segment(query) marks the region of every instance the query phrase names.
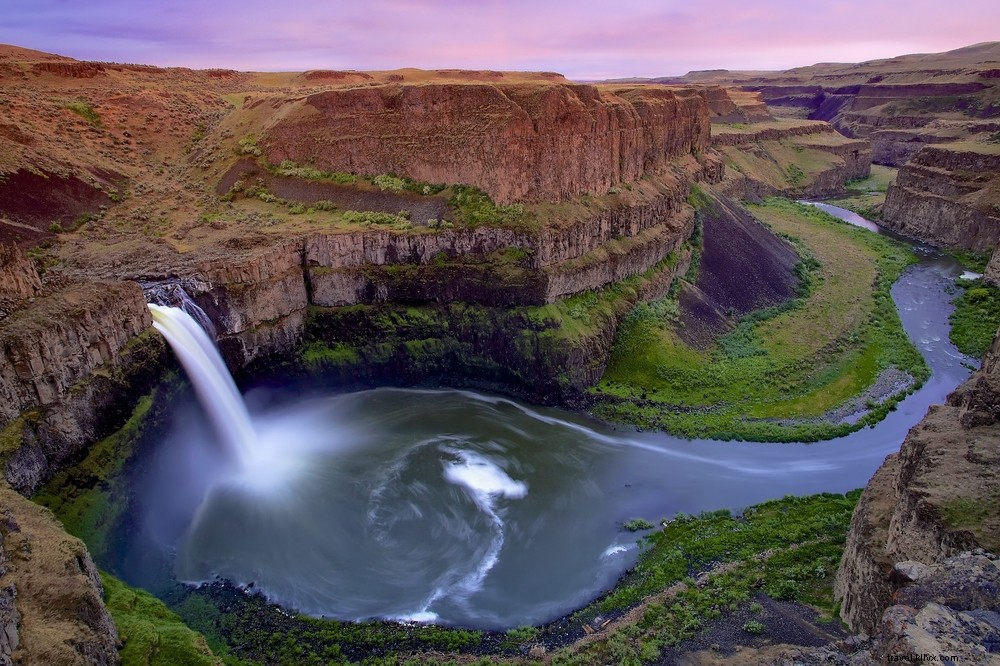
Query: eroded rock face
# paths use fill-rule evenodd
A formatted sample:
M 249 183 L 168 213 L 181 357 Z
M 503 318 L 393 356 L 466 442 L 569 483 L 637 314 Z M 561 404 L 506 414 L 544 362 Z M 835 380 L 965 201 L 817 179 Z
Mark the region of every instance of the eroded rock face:
M 902 581 L 893 572 L 894 564 L 905 561 L 934 565 L 959 552 L 979 547 L 1000 550 L 1000 423 L 1000 337 L 977 372 L 948 398 L 948 404 L 932 407 L 925 418 L 910 431 L 898 454 L 890 455 L 863 492 L 854 514 L 834 592 L 842 603 L 841 616 L 855 630 L 873 633 Z
M 3 551 L 0 557 L 0 662 L 28 665 L 109 666 L 120 664 L 117 629 L 103 602 L 103 588 L 96 568 L 82 542 L 66 533 L 51 512 L 29 501 L 14 491 L 5 482 L 0 482 L 0 532 L 3 538 Z
M 572 84 L 432 84 L 420 85 L 386 85 L 321 92 L 298 99 L 262 99 L 255 104 L 273 108 L 271 123 L 264 128 L 259 141 L 269 162 L 276 163 L 289 159 L 328 170 L 367 174 L 400 173 L 419 181 L 472 184 L 484 190 L 496 201 L 558 201 L 582 194 L 604 194 L 613 186 L 664 170 L 670 160 L 708 148 L 709 128 L 707 101 L 693 90 L 676 90 L 659 87 L 603 86 Z
M 0 244 L 0 318 L 22 301 L 40 294 L 42 290 L 42 283 L 33 262 L 15 246 Z
M 1000 154 L 985 154 L 978 151 L 927 145 L 920 149 L 899 172 L 896 182 L 889 187 L 882 213 L 884 223 L 891 228 L 935 244 L 982 252 L 991 251 L 1000 243 L 1000 211 L 993 202 L 1000 191 Z
M 132 339 L 151 325 L 151 319 L 141 290 L 135 283 L 93 283 L 69 287 L 34 303 L 32 308 L 16 312 L 6 319 L 0 331 L 0 424 L 7 423 L 25 410 L 55 404 L 74 383 L 88 376 L 100 365 L 113 363 L 118 352 Z
M 109 282 L 79 283 L 35 300 L 30 306 L 15 311 L 0 323 L 0 457 L 6 479 L 17 490 L 29 495 L 62 465 L 86 447 L 125 422 L 138 397 L 147 392 L 162 369 L 166 351 L 160 336 L 149 333 L 150 317 L 142 292 L 135 283 Z

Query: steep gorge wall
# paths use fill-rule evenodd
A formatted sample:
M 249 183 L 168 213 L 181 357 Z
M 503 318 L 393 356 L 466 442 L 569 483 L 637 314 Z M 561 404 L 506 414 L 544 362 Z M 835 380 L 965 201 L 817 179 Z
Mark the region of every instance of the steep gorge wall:
M 30 306 L 15 311 L 0 322 L 0 454 L 5 477 L 15 489 L 29 495 L 58 468 L 78 455 L 84 448 L 123 423 L 139 396 L 146 391 L 162 368 L 165 348 L 159 336 L 148 333 L 151 321 L 141 289 L 135 283 L 93 282 L 75 284 L 35 300 Z
M 498 201 L 559 201 L 583 194 L 604 194 L 615 185 L 664 171 L 671 160 L 708 148 L 710 130 L 706 100 L 694 90 L 657 87 L 601 86 L 574 84 L 432 84 L 418 85 L 386 85 L 327 91 L 299 99 L 265 98 L 249 102 L 246 111 L 264 117 L 259 143 L 272 164 L 288 159 L 332 171 L 355 172 L 368 175 L 398 173 L 420 181 L 473 184 Z
M 923 420 L 910 431 L 899 452 L 888 457 L 863 492 L 854 514 L 834 592 L 842 604 L 841 616 L 853 630 L 874 633 L 900 586 L 907 582 L 894 572 L 895 563 L 913 561 L 931 566 L 955 554 L 980 547 L 996 552 L 1000 547 L 1000 481 L 995 470 L 1000 469 L 1000 339 L 999 335 L 978 371 L 948 398 L 946 405 L 933 406 Z
M 924 146 L 899 172 L 896 182 L 889 187 L 882 213 L 884 223 L 891 228 L 938 245 L 982 252 L 992 251 L 1000 241 L 1000 151 L 983 152 L 979 149 L 957 146 Z

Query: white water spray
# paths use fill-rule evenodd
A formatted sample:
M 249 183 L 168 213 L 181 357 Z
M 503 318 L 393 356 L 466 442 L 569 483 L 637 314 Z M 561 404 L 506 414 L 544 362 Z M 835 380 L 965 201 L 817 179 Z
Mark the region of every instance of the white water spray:
M 244 401 L 235 384 L 213 341 L 196 321 L 183 309 L 149 304 L 155 327 L 168 341 L 185 370 L 199 399 L 234 462 L 243 468 L 257 448 L 257 437 Z

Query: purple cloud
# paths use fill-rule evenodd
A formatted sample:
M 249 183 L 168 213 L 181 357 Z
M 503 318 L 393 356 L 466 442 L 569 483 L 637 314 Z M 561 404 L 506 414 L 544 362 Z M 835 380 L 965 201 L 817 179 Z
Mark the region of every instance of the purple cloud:
M 879 2 L 848 0 L 819 4 L 774 0 L 750 3 L 733 0 L 710 0 L 701 3 L 639 0 L 556 2 L 552 0 L 509 0 L 473 4 L 454 0 L 338 2 L 290 0 L 217 0 L 212 3 L 178 0 L 154 4 L 112 0 L 79 3 L 62 0 L 7 0 L 0 23 L 0 41 L 79 58 L 197 67 L 225 67 L 255 70 L 301 70 L 315 68 L 388 69 L 403 67 L 556 70 L 578 79 L 681 74 L 693 68 L 767 69 L 786 68 L 822 61 L 854 61 L 917 52 L 933 52 L 1000 38 L 1000 5 L 990 0 Z

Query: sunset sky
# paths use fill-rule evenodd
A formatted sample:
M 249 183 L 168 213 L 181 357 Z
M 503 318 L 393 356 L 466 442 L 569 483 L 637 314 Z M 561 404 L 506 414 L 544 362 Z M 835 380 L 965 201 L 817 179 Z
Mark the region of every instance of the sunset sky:
M 574 79 L 676 75 L 695 69 L 781 69 L 823 61 L 851 62 L 910 53 L 943 51 L 978 42 L 1000 40 L 1000 3 L 995 0 L 909 0 L 900 3 L 875 0 L 833 0 L 818 3 L 799 0 L 609 0 L 486 0 L 479 2 L 452 0 L 346 2 L 331 0 L 163 0 L 148 3 L 131 0 L 3 0 L 0 4 L 0 43 L 8 43 L 83 59 L 204 68 L 219 67 L 248 70 L 443 68 L 447 67 L 558 71 Z

